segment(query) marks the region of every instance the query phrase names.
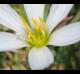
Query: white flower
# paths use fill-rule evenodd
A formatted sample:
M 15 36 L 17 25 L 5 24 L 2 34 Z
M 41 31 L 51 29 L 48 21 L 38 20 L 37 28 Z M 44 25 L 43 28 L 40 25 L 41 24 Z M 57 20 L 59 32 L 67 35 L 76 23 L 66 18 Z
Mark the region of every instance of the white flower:
M 42 4 L 24 4 L 24 7 L 30 23 L 31 27 L 29 26 L 23 17 L 19 16 L 17 12 L 8 5 L 6 4 L 0 4 L 0 24 L 1 24 L 13 30 L 14 32 L 15 30 L 15 34 L 11 33 L 4 32 L 0 32 L 0 51 L 15 51 L 13 50 L 21 48 L 31 46 L 32 48 L 29 53 L 28 58 L 31 69 L 35 70 L 39 70 L 47 68 L 51 64 L 54 62 L 54 55 L 52 55 L 52 53 L 47 46 L 48 45 L 60 46 L 64 46 L 72 44 L 78 42 L 80 39 L 80 22 L 70 24 L 54 31 L 52 34 L 50 34 L 55 27 L 67 16 L 71 9 L 73 5 L 74 4 L 52 4 L 49 14 L 47 18 L 47 21 L 44 22 L 43 18 L 44 10 L 44 6 L 46 5 Z

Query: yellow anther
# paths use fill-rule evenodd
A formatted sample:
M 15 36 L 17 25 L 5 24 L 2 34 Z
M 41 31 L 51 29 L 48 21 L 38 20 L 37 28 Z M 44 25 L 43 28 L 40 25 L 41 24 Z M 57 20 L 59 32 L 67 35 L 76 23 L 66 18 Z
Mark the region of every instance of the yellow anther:
M 47 27 L 45 22 L 39 15 L 39 19 L 42 24 L 44 29 L 46 30 Z
M 39 29 L 39 25 L 37 21 L 33 18 L 32 17 L 32 21 L 35 27 L 35 29 L 39 30 L 37 29 Z
M 30 29 L 28 24 L 24 18 L 22 16 L 21 19 L 27 31 L 28 30 L 29 32 Z

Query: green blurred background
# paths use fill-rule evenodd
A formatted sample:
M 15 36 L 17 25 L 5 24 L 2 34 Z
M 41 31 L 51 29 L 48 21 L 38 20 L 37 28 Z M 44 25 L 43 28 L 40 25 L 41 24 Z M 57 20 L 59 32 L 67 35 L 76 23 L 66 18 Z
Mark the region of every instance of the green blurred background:
M 51 50 L 53 53 L 55 50 L 55 62 L 48 68 L 44 70 L 80 70 L 80 42 L 77 43 L 69 46 L 63 47 L 58 47 L 48 46 Z M 16 52 L 0 52 L 0 69 L 2 70 L 6 69 L 4 70 L 30 70 L 30 69 L 27 58 L 28 52 L 30 48 L 23 48 Z M 75 22 L 80 21 L 80 4 L 77 4 L 76 6 L 75 4 L 68 16 L 71 17 L 72 17 L 72 18 L 66 21 L 67 20 L 65 20 L 59 24 L 59 28 L 60 27 L 69 23 L 71 23 Z M 20 4 L 11 4 L 12 7 L 22 16 L 28 21 L 27 17 L 25 15 L 24 9 L 22 5 Z M 49 12 L 51 4 L 46 4 L 45 9 L 44 16 L 45 21 L 46 19 L 46 18 Z M 13 31 L 3 26 L 0 26 L 0 31 L 13 32 Z

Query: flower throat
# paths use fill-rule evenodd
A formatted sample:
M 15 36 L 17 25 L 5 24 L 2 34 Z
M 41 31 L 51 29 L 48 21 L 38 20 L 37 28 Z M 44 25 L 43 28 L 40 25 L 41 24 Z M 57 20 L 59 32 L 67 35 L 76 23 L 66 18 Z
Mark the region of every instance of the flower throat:
M 48 33 L 49 35 L 48 31 L 47 26 L 43 19 L 40 17 L 39 18 L 40 24 L 42 25 L 39 25 L 38 21 L 37 21 L 33 18 L 32 17 L 32 22 L 34 25 L 34 27 L 32 28 L 30 28 L 25 19 L 21 17 L 23 23 L 27 31 L 27 41 L 26 41 L 29 45 L 33 47 L 38 47 L 36 48 L 41 47 L 45 45 L 46 45 L 49 39 L 49 37 Z

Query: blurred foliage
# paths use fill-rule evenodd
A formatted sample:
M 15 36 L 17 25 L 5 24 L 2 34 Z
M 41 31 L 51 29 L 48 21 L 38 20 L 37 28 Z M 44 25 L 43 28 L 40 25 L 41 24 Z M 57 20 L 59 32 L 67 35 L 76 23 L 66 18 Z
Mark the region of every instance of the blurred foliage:
M 70 69 L 75 70 L 79 70 L 80 68 L 80 42 L 69 46 L 62 47 L 58 47 L 48 46 L 55 55 L 55 63 L 51 65 L 48 69 L 49 70 L 72 70 Z M 27 59 L 28 51 L 30 48 L 28 48 L 24 49 L 26 48 L 22 49 L 16 52 L 0 52 L 0 69 L 5 70 L 3 69 L 8 70 L 28 70 L 30 69 L 29 66 Z M 69 16 L 73 16 L 73 18 L 65 23 L 64 25 L 66 25 L 66 23 L 71 23 L 75 22 L 80 21 L 80 4 L 77 4 L 76 6 L 75 4 L 71 11 L 69 15 Z M 10 4 L 21 16 L 25 18 L 28 23 L 29 23 L 27 17 L 25 16 L 27 16 L 24 11 L 24 7 L 20 4 Z M 51 4 L 46 4 L 45 6 L 44 19 L 45 21 L 47 17 L 50 9 Z M 13 32 L 13 31 L 5 27 L 1 26 L 0 27 L 0 31 L 2 31 Z

